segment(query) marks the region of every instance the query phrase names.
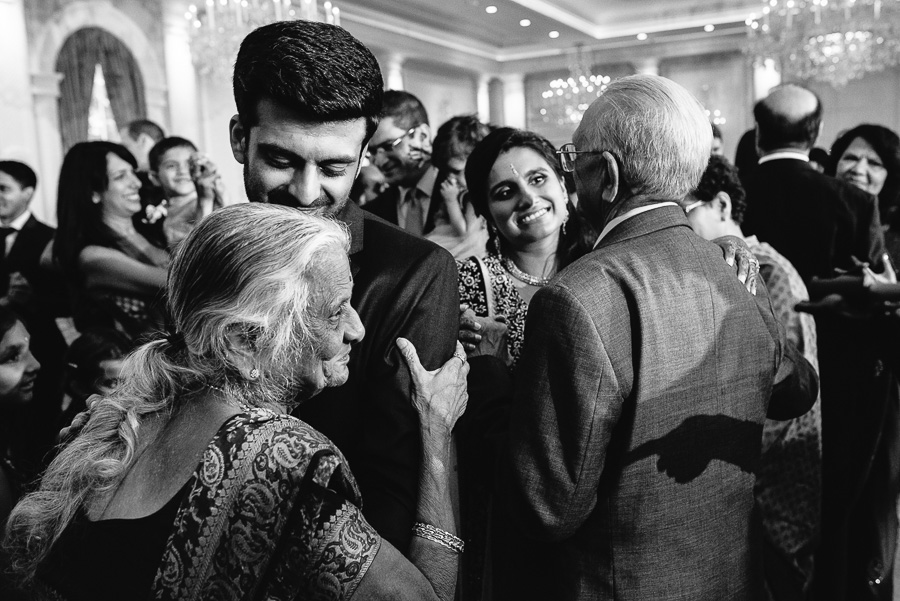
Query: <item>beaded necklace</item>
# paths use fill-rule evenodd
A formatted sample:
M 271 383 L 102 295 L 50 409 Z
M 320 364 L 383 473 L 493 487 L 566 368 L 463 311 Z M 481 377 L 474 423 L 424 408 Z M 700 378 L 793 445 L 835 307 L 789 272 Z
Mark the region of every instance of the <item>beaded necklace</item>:
M 544 278 L 533 276 L 519 269 L 509 257 L 503 257 L 501 263 L 502 265 L 510 275 L 526 284 L 537 287 L 541 287 L 549 283 L 552 278 Z

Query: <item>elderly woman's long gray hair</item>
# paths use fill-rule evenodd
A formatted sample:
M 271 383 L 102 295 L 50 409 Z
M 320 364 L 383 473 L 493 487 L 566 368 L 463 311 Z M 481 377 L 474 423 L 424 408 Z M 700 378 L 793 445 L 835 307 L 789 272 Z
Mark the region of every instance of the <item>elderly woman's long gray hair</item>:
M 10 555 L 15 572 L 24 582 L 32 578 L 38 565 L 81 506 L 117 486 L 148 441 L 140 439 L 143 419 L 168 419 L 174 411 L 211 385 L 229 390 L 231 397 L 255 405 L 284 401 L 297 392 L 295 372 L 315 344 L 320 325 L 309 310 L 310 292 L 309 269 L 321 252 L 347 252 L 349 237 L 340 224 L 283 207 L 258 204 L 243 204 L 216 211 L 201 222 L 181 245 L 170 268 L 167 290 L 169 307 L 176 334 L 143 345 L 127 359 L 123 368 L 123 385 L 95 405 L 83 432 L 58 455 L 44 475 L 39 490 L 25 497 L 15 508 L 8 521 L 4 546 Z M 234 341 L 239 339 L 258 361 L 259 379 L 245 380 L 234 361 Z

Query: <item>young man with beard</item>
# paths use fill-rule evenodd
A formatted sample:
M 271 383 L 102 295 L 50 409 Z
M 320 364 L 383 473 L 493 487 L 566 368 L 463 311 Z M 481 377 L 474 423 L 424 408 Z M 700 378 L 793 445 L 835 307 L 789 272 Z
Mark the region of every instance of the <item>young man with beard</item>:
M 411 404 L 411 380 L 394 341 L 401 336 L 413 342 L 426 369 L 435 369 L 452 356 L 458 331 L 457 271 L 451 256 L 440 247 L 405 232 L 360 209 L 347 199 L 382 110 L 383 84 L 378 62 L 366 47 L 340 27 L 298 20 L 270 24 L 247 35 L 236 58 L 233 83 L 238 113 L 230 121 L 230 137 L 234 158 L 244 165 L 245 190 L 250 201 L 280 204 L 317 214 L 332 215 L 347 225 L 352 237 L 350 256 L 354 287 L 351 301 L 366 328 L 366 336 L 350 353 L 350 379 L 345 385 L 327 390 L 296 409 L 294 414 L 328 436 L 344 453 L 362 490 L 364 515 L 380 534 L 406 554 L 417 503 L 420 449 L 418 418 Z

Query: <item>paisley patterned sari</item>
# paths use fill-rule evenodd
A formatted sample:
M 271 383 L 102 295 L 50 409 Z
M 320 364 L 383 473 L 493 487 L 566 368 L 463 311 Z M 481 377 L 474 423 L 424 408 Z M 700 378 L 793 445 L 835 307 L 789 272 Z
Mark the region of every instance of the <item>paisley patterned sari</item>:
M 208 445 L 182 499 L 149 597 L 160 600 L 349 600 L 377 554 L 381 543 L 378 533 L 362 518 L 360 492 L 342 454 L 326 437 L 298 419 L 259 408 L 230 417 Z M 45 590 L 51 598 L 63 598 Z

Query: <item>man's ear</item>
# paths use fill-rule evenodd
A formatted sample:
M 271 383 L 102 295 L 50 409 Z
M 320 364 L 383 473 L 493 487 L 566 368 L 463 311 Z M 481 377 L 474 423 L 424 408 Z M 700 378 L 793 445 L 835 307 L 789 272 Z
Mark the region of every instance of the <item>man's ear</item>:
M 423 146 L 425 146 L 429 151 L 432 147 L 432 133 L 429 124 L 425 123 L 420 125 L 420 126 L 425 134 L 426 142 Z
M 722 221 L 726 221 L 731 219 L 732 203 L 729 194 L 723 190 L 717 193 L 715 200 L 715 205 L 720 214 Z
M 363 163 L 363 159 L 366 155 L 368 150 L 368 142 L 362 148 L 359 158 L 357 162 L 357 167 L 354 179 L 358 178 L 360 174 Z
M 619 173 L 617 161 L 611 153 L 604 151 L 601 156 L 602 161 L 606 171 L 606 176 L 602 184 L 601 196 L 603 200 L 609 203 L 613 203 L 617 198 L 619 191 L 621 179 L 621 174 Z
M 28 187 L 23 188 L 23 192 L 27 197 L 26 204 L 31 202 L 33 198 L 35 190 L 36 189 L 32 186 L 28 186 Z
M 239 115 L 234 115 L 231 119 L 229 125 L 229 135 L 230 143 L 234 158 L 238 163 L 245 164 L 247 157 L 247 153 L 246 146 L 249 132 L 245 129 L 240 120 Z

